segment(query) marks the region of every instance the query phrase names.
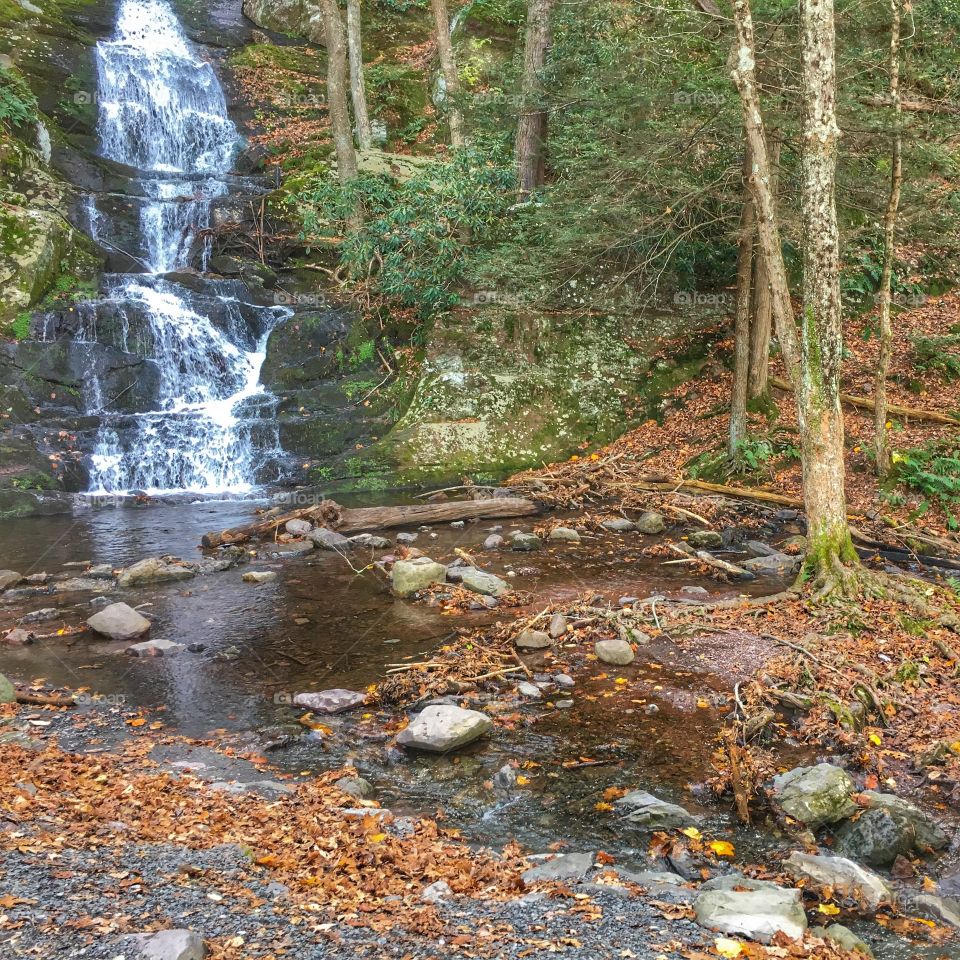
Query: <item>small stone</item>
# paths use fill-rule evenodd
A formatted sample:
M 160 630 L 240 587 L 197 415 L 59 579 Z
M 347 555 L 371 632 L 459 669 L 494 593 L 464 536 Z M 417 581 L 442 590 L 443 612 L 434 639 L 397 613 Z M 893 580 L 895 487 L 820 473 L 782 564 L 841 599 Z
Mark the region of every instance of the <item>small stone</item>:
M 261 547 L 258 556 L 263 559 L 275 559 L 284 560 L 300 558 L 310 555 L 314 549 L 314 544 L 311 538 L 306 540 L 295 540 L 288 542 L 271 543 Z
M 539 687 L 529 682 L 522 682 L 518 684 L 517 689 L 521 695 L 530 699 L 539 699 L 542 697 L 542 693 Z
M 493 776 L 493 782 L 495 786 L 506 789 L 516 786 L 517 776 L 516 770 L 510 764 L 506 764 Z
M 851 953 L 859 953 L 872 959 L 875 955 L 869 945 L 848 928 L 840 924 L 833 924 L 826 928 L 814 928 L 810 931 L 813 936 L 836 943 Z
M 139 956 L 145 960 L 203 960 L 206 954 L 206 949 L 200 936 L 195 932 L 185 929 L 170 929 L 151 934 L 137 935 L 131 938 L 139 951 Z
M 622 821 L 649 830 L 666 830 L 693 825 L 698 819 L 681 806 L 664 801 L 645 791 L 637 790 L 629 792 L 615 803 L 615 808 Z
M 408 545 L 413 544 L 418 538 L 418 534 L 413 532 L 401 532 L 396 535 L 396 542 L 401 544 Z
M 108 564 L 100 564 L 90 567 L 86 572 L 85 576 L 92 579 L 110 580 L 114 578 L 114 573 L 112 565 Z
M 531 533 L 517 532 L 512 535 L 511 542 L 511 546 L 512 550 L 520 552 L 530 552 L 540 550 L 542 545 L 540 538 Z
M 579 533 L 572 528 L 560 526 L 555 528 L 550 532 L 549 539 L 555 541 L 580 542 L 581 538 Z
M 435 583 L 442 583 L 446 580 L 447 568 L 442 564 L 438 563 L 427 557 L 420 557 L 413 560 L 399 561 L 394 564 L 392 572 L 392 588 L 395 595 L 399 597 L 409 597 Z
M 151 625 L 150 621 L 124 603 L 115 603 L 108 606 L 87 620 L 87 625 L 96 632 L 116 641 L 127 641 L 136 639 L 149 631 Z
M 960 900 L 943 898 L 930 894 L 918 894 L 903 898 L 902 902 L 898 905 L 901 910 L 919 914 L 955 928 L 960 928 Z
M 261 584 L 273 581 L 277 579 L 277 573 L 273 571 L 248 571 L 243 573 L 242 580 L 248 583 Z
M 371 784 L 363 778 L 358 776 L 345 776 L 337 780 L 335 784 L 340 790 L 358 799 L 364 799 L 373 795 L 374 790 Z
M 423 889 L 421 893 L 421 900 L 428 903 L 437 903 L 450 898 L 453 896 L 453 892 L 448 883 L 443 880 L 438 880 Z
M 300 519 L 291 519 L 285 525 L 285 531 L 295 537 L 304 537 L 310 534 L 313 529 L 313 524 L 308 521 Z
M 773 781 L 773 798 L 788 815 L 812 829 L 828 824 L 836 823 L 852 816 L 858 809 L 852 798 L 855 788 L 854 782 L 846 771 L 834 765 L 822 763 L 812 767 L 800 767 L 778 776 Z
M 754 891 L 736 891 L 714 890 L 701 893 L 693 904 L 697 923 L 708 929 L 726 934 L 743 935 L 765 943 L 769 942 L 780 932 L 792 939 L 800 939 L 807 928 L 807 919 L 801 900 L 801 891 L 796 889 L 768 888 Z
M 693 547 L 697 549 L 711 550 L 719 548 L 723 546 L 723 539 L 720 533 L 710 530 L 702 530 L 691 533 L 688 537 L 688 543 Z
M 523 873 L 522 878 L 525 885 L 530 886 L 539 882 L 561 881 L 576 880 L 585 877 L 594 866 L 595 854 L 591 852 L 581 852 L 562 855 L 545 861 Z
M 362 548 L 380 550 L 389 548 L 392 544 L 387 538 L 380 536 L 367 533 L 363 533 L 347 539 L 346 546 L 351 549 L 356 548 Z
M 663 517 L 660 513 L 653 511 L 647 511 L 642 514 L 636 522 L 637 528 L 640 533 L 647 535 L 655 535 L 663 533 L 667 527 Z
M 450 523 L 450 527 L 454 529 L 463 529 L 465 526 L 465 521 L 460 520 L 458 521 L 454 521 Z
M 520 649 L 533 650 L 545 649 L 551 646 L 552 642 L 548 634 L 542 631 L 530 629 L 526 629 L 516 638 L 515 643 L 516 647 Z
M 318 549 L 335 551 L 338 550 L 347 549 L 348 538 L 336 531 L 323 527 L 314 528 L 308 535 L 310 542 Z
M 28 624 L 46 622 L 60 618 L 60 611 L 56 608 L 42 608 L 42 609 L 30 612 L 21 617 L 19 622 L 22 624 Z
M 500 549 L 504 545 L 505 541 L 503 537 L 496 534 L 492 534 L 486 538 L 483 544 L 483 549 L 489 551 Z
M 32 632 L 22 628 L 19 627 L 9 630 L 3 638 L 4 643 L 11 646 L 24 646 L 32 644 L 36 638 Z
M 654 703 L 650 703 L 644 706 L 644 713 L 647 715 L 654 715 L 660 712 L 660 709 L 658 705 Z
M 601 526 L 608 531 L 620 533 L 634 532 L 638 529 L 636 524 L 632 521 L 626 518 L 621 517 L 617 517 L 602 521 Z
M 445 753 L 471 743 L 490 731 L 493 725 L 491 719 L 485 714 L 451 705 L 442 704 L 427 707 L 414 717 L 396 739 L 397 744 L 406 748 L 438 753 Z
M 559 688 L 568 689 L 574 688 L 576 684 L 573 678 L 566 674 L 556 674 L 553 679 Z
M 0 570 L 0 593 L 10 587 L 20 583 L 23 578 L 20 573 L 10 570 Z
M 567 631 L 567 618 L 561 614 L 555 614 L 551 619 L 549 623 L 548 630 L 549 636 L 554 639 L 562 637 Z
M 134 644 L 126 649 L 126 654 L 137 657 L 151 657 L 174 656 L 186 649 L 185 645 L 159 638 Z
M 510 588 L 509 584 L 505 581 L 491 573 L 471 567 L 466 567 L 462 572 L 460 579 L 463 586 L 473 592 L 494 597 L 500 597 L 509 592 Z
M 635 655 L 631 645 L 619 637 L 614 639 L 602 640 L 595 644 L 595 651 L 599 660 L 610 665 L 621 666 L 627 665 L 635 659 Z
M 366 701 L 366 694 L 340 688 L 336 688 L 317 692 L 296 694 L 294 698 L 294 705 L 305 707 L 315 712 L 328 715 L 339 714 L 363 705 Z

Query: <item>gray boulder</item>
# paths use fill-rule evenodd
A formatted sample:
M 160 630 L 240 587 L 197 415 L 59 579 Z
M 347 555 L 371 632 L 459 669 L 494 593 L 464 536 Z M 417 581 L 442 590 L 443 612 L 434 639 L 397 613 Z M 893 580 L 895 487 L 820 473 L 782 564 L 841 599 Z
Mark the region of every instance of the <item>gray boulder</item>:
M 621 517 L 617 517 L 603 521 L 601 526 L 608 531 L 620 533 L 634 532 L 638 529 L 636 523 L 626 518 Z
M 447 568 L 442 564 L 438 563 L 427 557 L 419 557 L 413 560 L 397 561 L 394 565 L 392 571 L 392 588 L 395 595 L 399 597 L 409 597 L 435 583 L 442 583 L 446 580 Z
M 871 958 L 875 957 L 869 945 L 848 928 L 840 924 L 833 924 L 825 928 L 815 928 L 811 930 L 812 935 L 828 941 L 835 942 L 846 950 L 852 953 L 859 953 Z
M 491 573 L 471 567 L 467 567 L 462 571 L 460 579 L 463 586 L 467 589 L 479 594 L 496 597 L 500 597 L 509 592 L 511 588 L 507 582 Z
M 688 536 L 687 540 L 690 545 L 696 549 L 712 550 L 722 547 L 723 543 L 723 539 L 720 533 L 710 530 L 700 530 L 692 533 Z
M 126 649 L 126 654 L 137 657 L 153 657 L 174 656 L 186 650 L 186 645 L 159 638 L 134 644 Z
M 396 542 L 408 546 L 413 544 L 417 540 L 419 535 L 414 532 L 401 532 L 396 535 Z
M 273 581 L 277 579 L 277 573 L 273 571 L 248 571 L 242 574 L 242 580 L 248 583 L 261 584 Z
M 96 632 L 114 641 L 130 641 L 142 636 L 150 630 L 151 622 L 125 603 L 115 603 L 104 608 L 86 621 L 88 626 Z
M 0 592 L 1 592 L 12 586 L 19 584 L 23 577 L 17 572 L 10 570 L 0 570 Z
M 143 960 L 202 960 L 206 955 L 206 949 L 200 936 L 194 932 L 186 929 L 170 929 L 151 934 L 138 935 L 131 938 Z
M 599 640 L 595 645 L 595 653 L 599 660 L 610 665 L 623 666 L 627 665 L 635 659 L 635 655 L 631 645 L 621 638 Z
M 373 795 L 374 790 L 371 784 L 363 778 L 358 776 L 343 776 L 334 783 L 340 790 L 357 799 L 364 799 Z
M 549 539 L 555 541 L 579 542 L 581 539 L 580 535 L 575 529 L 561 526 L 555 528 L 550 532 Z
M 666 523 L 663 516 L 659 513 L 654 511 L 646 511 L 636 520 L 636 527 L 639 532 L 646 535 L 657 535 L 663 533 L 666 528 Z
M 500 548 L 504 545 L 505 541 L 503 537 L 497 534 L 492 534 L 486 538 L 483 544 L 483 549 L 489 551 L 496 550 Z
M 10 680 L 2 674 L 0 674 L 0 704 L 14 703 L 16 700 L 16 694 L 14 686 Z
M 903 899 L 899 905 L 901 909 L 909 911 L 956 928 L 960 929 L 960 899 L 944 898 L 930 894 L 915 894 Z
M 844 770 L 831 764 L 822 763 L 815 766 L 796 768 L 774 778 L 772 796 L 787 815 L 813 829 L 851 817 L 858 809 L 852 798 L 855 788 L 854 782 Z
M 520 649 L 532 650 L 536 650 L 549 648 L 552 644 L 552 640 L 548 634 L 542 631 L 534 630 L 528 628 L 520 633 L 515 640 L 516 647 Z
M 801 900 L 801 890 L 778 888 L 765 888 L 752 891 L 734 891 L 714 890 L 701 893 L 693 903 L 697 923 L 708 929 L 726 934 L 741 935 L 765 943 L 781 932 L 792 939 L 800 939 L 807 928 L 807 919 Z
M 866 810 L 857 820 L 844 823 L 835 833 L 836 840 L 835 849 L 841 855 L 878 867 L 889 866 L 898 856 L 909 854 L 917 845 L 915 828 L 909 820 L 893 815 L 890 811 L 882 809 Z
M 697 818 L 681 806 L 664 801 L 647 792 L 640 790 L 634 790 L 615 802 L 615 810 L 619 814 L 621 822 L 652 831 L 685 827 L 697 823 Z
M 530 886 L 539 882 L 574 880 L 581 879 L 587 875 L 593 867 L 595 859 L 595 854 L 591 852 L 581 852 L 557 856 L 549 860 L 545 860 L 522 874 L 522 878 L 525 885 Z
M 891 902 L 892 892 L 888 885 L 876 874 L 843 857 L 835 856 L 815 856 L 794 851 L 783 863 L 783 869 L 796 881 L 803 881 L 806 888 L 818 891 L 828 890 L 855 901 L 866 911 L 875 912 L 882 904 Z
M 511 546 L 512 550 L 520 552 L 530 552 L 540 550 L 542 545 L 540 538 L 531 533 L 517 532 L 512 535 L 511 540 Z
M 386 549 L 391 546 L 391 541 L 384 537 L 367 533 L 363 533 L 347 538 L 347 544 L 348 548 Z
M 436 753 L 445 753 L 469 744 L 489 732 L 493 725 L 491 719 L 483 713 L 450 705 L 436 705 L 427 707 L 412 719 L 408 725 L 398 736 L 396 742 L 405 748 Z
M 768 576 L 785 577 L 790 576 L 798 572 L 802 561 L 800 557 L 777 553 L 771 556 L 762 556 L 744 561 L 742 567 L 757 576 Z
M 316 549 L 330 550 L 340 550 L 348 548 L 349 538 L 333 530 L 323 527 L 313 529 L 307 536 Z
M 921 852 L 929 850 L 937 851 L 946 847 L 950 839 L 945 829 L 930 815 L 914 804 L 895 795 L 868 790 L 860 795 L 861 803 L 865 803 L 869 810 L 883 810 L 889 812 L 894 818 L 910 823 L 916 837 L 916 849 Z
M 167 582 L 175 582 L 193 578 L 196 574 L 195 569 L 174 557 L 155 557 L 142 560 L 120 571 L 118 578 L 119 586 L 127 588 L 145 586 Z
M 366 701 L 366 694 L 341 688 L 336 688 L 317 692 L 295 694 L 294 705 L 304 707 L 318 713 L 329 715 L 339 714 L 363 705 Z
M 309 535 L 313 529 L 313 524 L 308 521 L 301 519 L 293 519 L 286 522 L 285 527 L 286 532 L 296 537 L 303 537 Z

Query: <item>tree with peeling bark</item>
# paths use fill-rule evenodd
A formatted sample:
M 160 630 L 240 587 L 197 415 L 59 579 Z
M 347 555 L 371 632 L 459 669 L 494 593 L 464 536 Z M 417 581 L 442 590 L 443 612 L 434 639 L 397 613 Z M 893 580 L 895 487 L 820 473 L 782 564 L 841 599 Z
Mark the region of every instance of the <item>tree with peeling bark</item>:
M 879 354 L 875 385 L 875 453 L 877 474 L 882 479 L 890 475 L 891 463 L 887 426 L 887 383 L 892 353 L 891 307 L 896 225 L 899 208 L 903 177 L 902 160 L 902 108 L 899 85 L 901 30 L 901 17 L 900 0 L 891 0 L 891 26 L 889 60 L 889 89 L 892 106 L 893 124 L 890 190 L 884 220 L 883 266 L 879 292 Z
M 516 137 L 516 158 L 521 199 L 527 197 L 545 182 L 546 146 L 548 130 L 548 114 L 544 101 L 544 89 L 542 76 L 551 42 L 551 14 L 554 0 L 528 0 L 523 69 L 521 84 L 521 108 Z
M 734 364 L 729 433 L 729 455 L 732 461 L 738 457 L 741 445 L 747 434 L 747 406 L 750 350 L 751 296 L 752 291 L 755 231 L 755 216 L 753 199 L 747 184 L 752 168 L 752 161 L 748 145 L 744 152 L 743 175 L 745 187 L 738 242 L 734 343 Z
M 734 0 L 734 19 L 736 31 L 732 73 L 741 98 L 748 143 L 753 155 L 752 188 L 757 209 L 758 240 L 770 277 L 773 317 L 789 377 L 794 384 L 801 439 L 804 495 L 808 532 L 807 570 L 821 595 L 858 592 L 860 564 L 852 542 L 846 511 L 843 419 L 840 404 L 840 365 L 843 356 L 839 278 L 839 241 L 835 202 L 835 174 L 839 130 L 836 119 L 836 68 L 833 0 L 801 0 L 804 121 L 803 194 L 802 202 L 805 240 L 803 310 L 799 327 L 794 316 L 773 197 L 770 166 L 755 70 L 755 40 L 749 0 Z
M 358 144 L 362 150 L 370 150 L 373 145 L 372 125 L 369 118 L 364 71 L 362 49 L 361 9 L 360 0 L 347 0 L 347 33 L 351 91 Z
M 461 92 L 459 77 L 450 31 L 450 19 L 446 0 L 430 0 L 434 19 L 436 40 L 445 90 L 445 100 L 450 133 L 451 145 L 456 148 L 465 146 L 466 140 L 463 116 L 458 102 Z

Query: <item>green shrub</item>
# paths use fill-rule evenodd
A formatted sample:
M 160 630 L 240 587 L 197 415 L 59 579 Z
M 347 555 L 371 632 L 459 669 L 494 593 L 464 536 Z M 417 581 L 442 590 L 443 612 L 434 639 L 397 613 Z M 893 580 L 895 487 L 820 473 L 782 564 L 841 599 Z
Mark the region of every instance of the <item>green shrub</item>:
M 912 348 L 911 360 L 914 366 L 922 372 L 939 374 L 949 381 L 960 379 L 960 328 L 951 334 L 940 336 L 927 336 L 919 335 L 910 337 Z
M 946 511 L 950 529 L 960 529 L 960 523 L 954 511 L 960 504 L 960 438 L 894 453 L 893 460 L 896 467 L 896 481 L 922 494 L 921 512 L 925 512 L 932 502 L 940 504 Z
M 0 67 L 0 124 L 9 129 L 31 125 L 38 120 L 38 105 L 35 96 L 22 78 L 5 67 Z

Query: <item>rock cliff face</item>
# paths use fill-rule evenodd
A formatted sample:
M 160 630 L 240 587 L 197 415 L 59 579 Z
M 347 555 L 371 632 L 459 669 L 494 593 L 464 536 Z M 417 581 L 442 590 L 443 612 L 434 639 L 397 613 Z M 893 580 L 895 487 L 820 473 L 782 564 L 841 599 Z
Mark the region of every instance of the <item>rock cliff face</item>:
M 308 0 L 243 0 L 243 14 L 259 27 L 279 33 L 304 38 L 315 44 L 325 45 L 322 18 L 319 3 Z

